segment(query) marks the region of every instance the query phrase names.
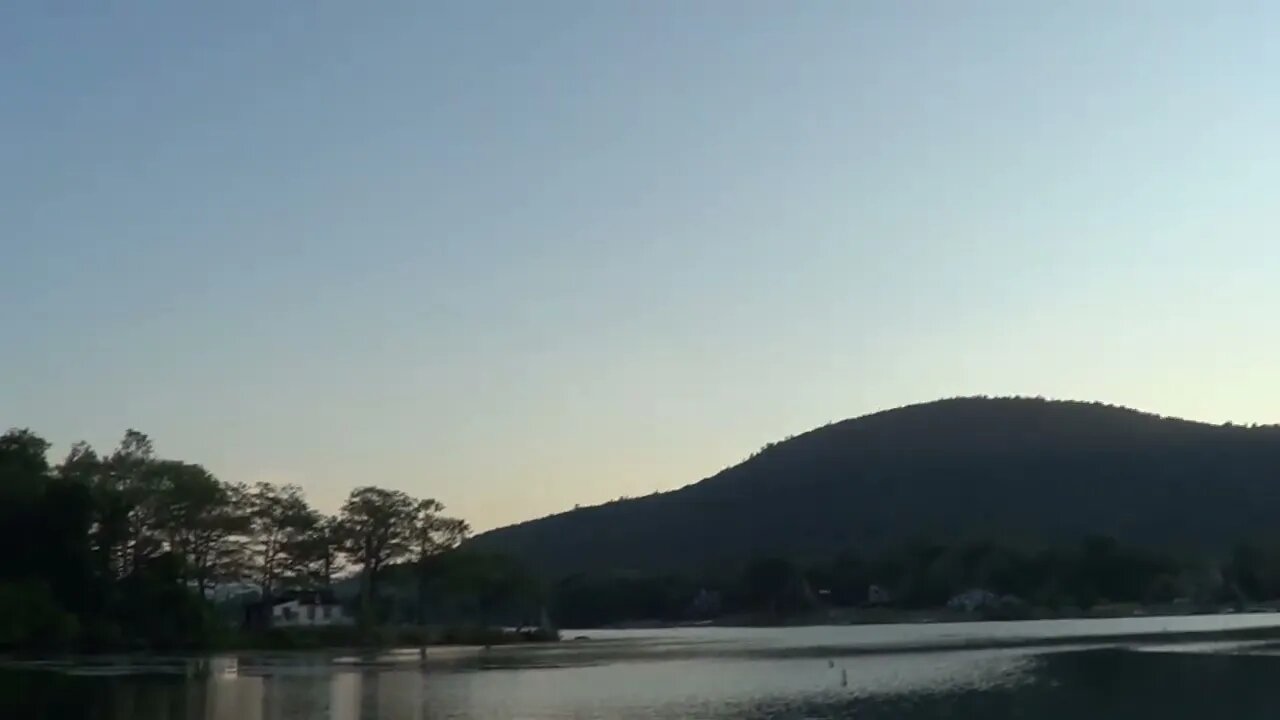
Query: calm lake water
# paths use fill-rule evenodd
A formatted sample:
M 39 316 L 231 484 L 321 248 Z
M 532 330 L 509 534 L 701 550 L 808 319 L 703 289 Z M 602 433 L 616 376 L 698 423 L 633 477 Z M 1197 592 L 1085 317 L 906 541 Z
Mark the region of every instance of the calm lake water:
M 1277 614 L 1067 621 L 762 629 L 696 628 L 641 631 L 568 631 L 589 638 L 555 645 L 492 649 L 435 648 L 424 665 L 414 650 L 366 657 L 311 654 L 245 654 L 201 658 L 96 659 L 4 663 L 0 668 L 0 718 L 67 720 L 424 720 L 712 719 L 959 718 L 1095 719 L 1120 718 L 1274 718 L 1280 715 L 1280 652 L 1269 642 L 1159 635 L 1280 626 Z

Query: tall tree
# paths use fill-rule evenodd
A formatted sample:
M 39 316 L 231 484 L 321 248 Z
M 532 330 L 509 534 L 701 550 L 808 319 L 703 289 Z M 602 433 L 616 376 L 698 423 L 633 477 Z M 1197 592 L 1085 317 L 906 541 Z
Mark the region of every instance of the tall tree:
M 9 549 L 28 546 L 37 528 L 39 518 L 36 511 L 44 493 L 48 470 L 46 455 L 49 443 L 28 429 L 12 429 L 0 436 L 0 541 Z M 29 570 L 32 559 L 29 554 L 9 551 L 0 555 L 0 578 L 22 576 Z
M 367 623 L 373 620 L 373 604 L 379 572 L 390 563 L 407 558 L 413 550 L 419 510 L 419 503 L 402 491 L 365 486 L 352 491 L 342 508 L 340 516 L 340 533 L 343 551 L 360 570 L 362 594 L 362 620 Z
M 157 515 L 161 476 L 154 472 L 154 448 L 149 436 L 130 428 L 117 448 L 105 461 L 103 484 L 97 491 L 105 510 L 101 519 L 112 526 L 106 535 L 116 545 L 107 549 L 112 556 L 112 566 L 119 578 L 138 570 L 149 559 L 163 551 L 163 543 L 157 532 Z
M 331 585 L 334 573 L 339 569 L 340 531 L 338 518 L 314 513 L 301 525 L 300 530 L 285 546 L 286 572 L 302 584 L 326 588 Z
M 78 442 L 73 444 L 63 462 L 57 466 L 56 471 L 59 477 L 69 480 L 74 480 L 92 486 L 101 480 L 103 469 L 103 462 L 96 452 L 88 443 Z
M 73 444 L 63 462 L 56 467 L 56 475 L 64 481 L 88 489 L 91 515 L 88 542 L 91 553 L 94 572 L 101 582 L 110 582 L 122 577 L 126 570 L 125 551 L 129 536 L 129 491 L 119 483 L 119 475 L 114 473 L 112 466 L 87 443 L 79 442 Z
M 21 479 L 36 479 L 43 478 L 49 470 L 46 454 L 50 446 L 48 441 L 26 428 L 14 428 L 0 435 L 0 481 L 10 482 Z
M 425 621 L 428 587 L 431 581 L 429 562 L 432 558 L 457 547 L 466 539 L 470 532 L 470 526 L 463 520 L 441 516 L 445 505 L 434 499 L 425 499 L 417 502 L 410 532 L 414 557 L 417 567 L 417 612 L 419 624 Z
M 0 434 L 0 542 L 8 550 L 0 556 L 0 615 L 5 621 L 0 632 L 0 645 L 57 645 L 71 639 L 77 626 L 71 611 L 79 612 L 94 607 L 93 576 L 87 535 L 92 516 L 91 497 L 85 484 L 62 479 L 51 472 L 46 455 L 50 444 L 33 432 L 23 429 Z
M 282 575 L 286 572 L 288 563 L 288 549 L 306 529 L 314 516 L 299 486 L 291 484 L 279 486 L 260 481 L 250 490 L 247 497 L 250 537 L 250 553 L 252 568 L 264 595 L 268 596 L 275 592 Z
M 159 521 L 169 549 L 180 561 L 180 574 L 186 580 L 194 583 L 202 597 L 216 580 L 223 579 L 232 569 L 229 564 L 237 555 L 239 537 L 249 529 L 249 518 L 245 508 L 238 500 L 237 488 L 220 482 L 202 466 L 176 461 L 160 461 L 155 464 L 155 472 L 162 478 Z
M 418 561 L 457 547 L 470 535 L 470 526 L 466 521 L 440 515 L 444 510 L 444 505 L 434 499 L 425 499 L 417 502 L 414 513 L 412 529 L 413 553 Z

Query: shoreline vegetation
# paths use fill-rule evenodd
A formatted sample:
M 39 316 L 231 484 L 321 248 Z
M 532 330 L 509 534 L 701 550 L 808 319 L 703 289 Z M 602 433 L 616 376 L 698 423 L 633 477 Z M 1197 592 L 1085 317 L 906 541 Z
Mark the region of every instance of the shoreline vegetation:
M 13 429 L 0 435 L 0 546 L 9 549 L 0 555 L 0 652 L 173 652 L 238 647 L 381 647 L 398 644 L 508 643 L 553 640 L 540 584 L 518 563 L 504 556 L 463 550 L 471 529 L 464 520 L 445 516 L 443 503 L 372 485 L 354 488 L 336 515 L 325 515 L 311 506 L 298 485 L 225 483 L 198 464 L 159 457 L 147 435 L 130 429 L 112 452 L 101 455 L 86 443 L 76 443 L 60 464 L 48 461 L 49 442 L 28 429 Z M 309 596 L 309 615 L 292 606 Z M 318 598 L 325 597 L 324 614 L 315 613 Z M 510 633 L 504 627 L 532 628 Z

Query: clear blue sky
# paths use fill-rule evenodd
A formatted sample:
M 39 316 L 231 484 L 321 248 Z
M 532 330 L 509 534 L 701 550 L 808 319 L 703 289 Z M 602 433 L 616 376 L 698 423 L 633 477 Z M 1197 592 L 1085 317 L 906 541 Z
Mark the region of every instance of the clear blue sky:
M 13 0 L 0 11 L 0 425 L 31 426 L 64 448 L 78 438 L 106 449 L 130 426 L 151 433 L 162 454 L 204 463 L 226 480 L 301 482 L 319 506 L 334 510 L 351 485 L 376 483 L 436 497 L 481 529 L 599 500 L 681 486 L 737 461 L 765 442 L 836 419 L 941 396 L 1013 393 L 1106 401 L 1217 422 L 1280 421 L 1280 4 L 1248 2 L 728 2 L 92 2 Z

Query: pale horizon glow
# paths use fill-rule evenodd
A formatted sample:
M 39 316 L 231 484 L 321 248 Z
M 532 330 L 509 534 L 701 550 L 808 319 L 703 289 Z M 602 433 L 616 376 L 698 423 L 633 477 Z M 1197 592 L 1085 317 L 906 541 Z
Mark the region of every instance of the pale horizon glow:
M 1280 422 L 1280 243 L 1280 93 L 1274 92 L 1280 6 L 1237 2 L 779 2 L 266 4 L 241 0 L 205 6 L 17 1 L 0 8 L 0 328 L 0 427 L 32 427 L 62 452 L 80 438 L 108 451 L 130 426 L 150 434 L 162 455 L 202 463 L 225 480 L 299 482 L 317 506 L 332 512 L 353 485 L 378 484 L 436 498 L 480 530 L 589 504 L 684 486 L 740 461 L 761 445 L 832 421 L 946 396 L 1013 394 L 1104 402 L 1206 422 Z

